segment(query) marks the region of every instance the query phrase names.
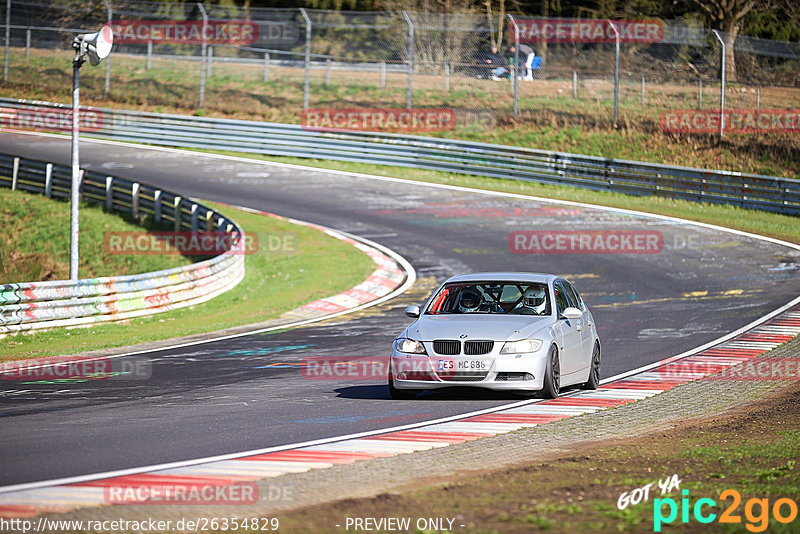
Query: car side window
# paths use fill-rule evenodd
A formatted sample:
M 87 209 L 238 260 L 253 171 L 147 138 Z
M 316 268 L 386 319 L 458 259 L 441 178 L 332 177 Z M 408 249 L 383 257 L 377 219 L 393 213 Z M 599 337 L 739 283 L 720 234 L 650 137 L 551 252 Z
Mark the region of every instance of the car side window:
M 582 311 L 585 311 L 585 306 L 580 296 L 574 287 L 570 282 L 564 281 L 564 285 L 570 298 L 570 300 L 574 302 L 574 307 L 575 307 Z
M 571 306 L 570 305 L 566 290 L 560 282 L 561 281 L 557 281 L 554 285 L 555 291 L 555 295 L 557 307 L 558 314 L 561 315 L 567 307 Z

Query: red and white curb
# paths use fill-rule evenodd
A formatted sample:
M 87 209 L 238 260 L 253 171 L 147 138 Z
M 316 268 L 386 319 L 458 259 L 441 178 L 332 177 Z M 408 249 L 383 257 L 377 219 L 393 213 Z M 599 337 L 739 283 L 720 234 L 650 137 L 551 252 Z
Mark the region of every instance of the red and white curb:
M 618 406 L 656 395 L 682 384 L 711 375 L 752 359 L 800 335 L 800 306 L 795 306 L 759 325 L 737 334 L 722 342 L 687 355 L 669 358 L 621 378 L 612 378 L 595 391 L 583 391 L 546 401 L 529 400 L 502 407 L 431 422 L 365 433 L 358 435 L 228 456 L 125 472 L 87 477 L 83 480 L 65 480 L 59 485 L 26 489 L 0 488 L 0 517 L 28 517 L 49 512 L 63 512 L 83 507 L 108 505 L 109 490 L 129 493 L 142 504 L 152 504 L 147 497 L 153 488 L 170 488 L 174 493 L 177 488 L 222 487 L 364 460 L 432 449 L 505 433 Z

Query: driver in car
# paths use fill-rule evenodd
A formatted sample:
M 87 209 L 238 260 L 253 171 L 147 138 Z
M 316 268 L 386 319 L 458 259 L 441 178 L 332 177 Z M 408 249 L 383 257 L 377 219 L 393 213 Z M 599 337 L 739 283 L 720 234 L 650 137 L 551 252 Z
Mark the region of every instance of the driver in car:
M 464 289 L 459 296 L 459 313 L 473 313 L 478 312 L 482 299 L 481 295 L 476 291 L 472 289 Z
M 543 286 L 534 286 L 528 288 L 524 293 L 522 302 L 511 312 L 526 315 L 544 315 L 546 308 L 546 294 Z

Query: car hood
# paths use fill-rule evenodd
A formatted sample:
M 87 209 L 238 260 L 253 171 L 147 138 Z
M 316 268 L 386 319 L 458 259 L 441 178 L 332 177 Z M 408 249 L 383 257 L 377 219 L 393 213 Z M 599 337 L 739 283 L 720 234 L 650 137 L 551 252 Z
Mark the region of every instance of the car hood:
M 410 338 L 422 341 L 432 341 L 436 339 L 476 339 L 502 341 L 523 339 L 549 324 L 552 319 L 548 316 L 529 316 L 490 314 L 480 315 L 427 315 L 420 318 L 406 330 L 406 335 Z M 467 334 L 467 338 L 461 338 L 462 334 Z

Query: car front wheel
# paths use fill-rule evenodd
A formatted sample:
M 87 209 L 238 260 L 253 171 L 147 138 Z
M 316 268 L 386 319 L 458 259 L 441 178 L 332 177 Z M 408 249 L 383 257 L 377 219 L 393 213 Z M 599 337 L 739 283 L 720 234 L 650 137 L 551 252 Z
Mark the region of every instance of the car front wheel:
M 557 350 L 555 346 L 552 346 L 548 354 L 543 386 L 542 393 L 545 398 L 551 399 L 558 398 L 560 391 L 560 364 Z
M 390 395 L 392 399 L 397 400 L 411 400 L 415 399 L 419 391 L 414 389 L 399 389 L 395 387 L 393 377 L 393 372 L 391 368 L 390 368 L 388 376 L 388 386 Z

